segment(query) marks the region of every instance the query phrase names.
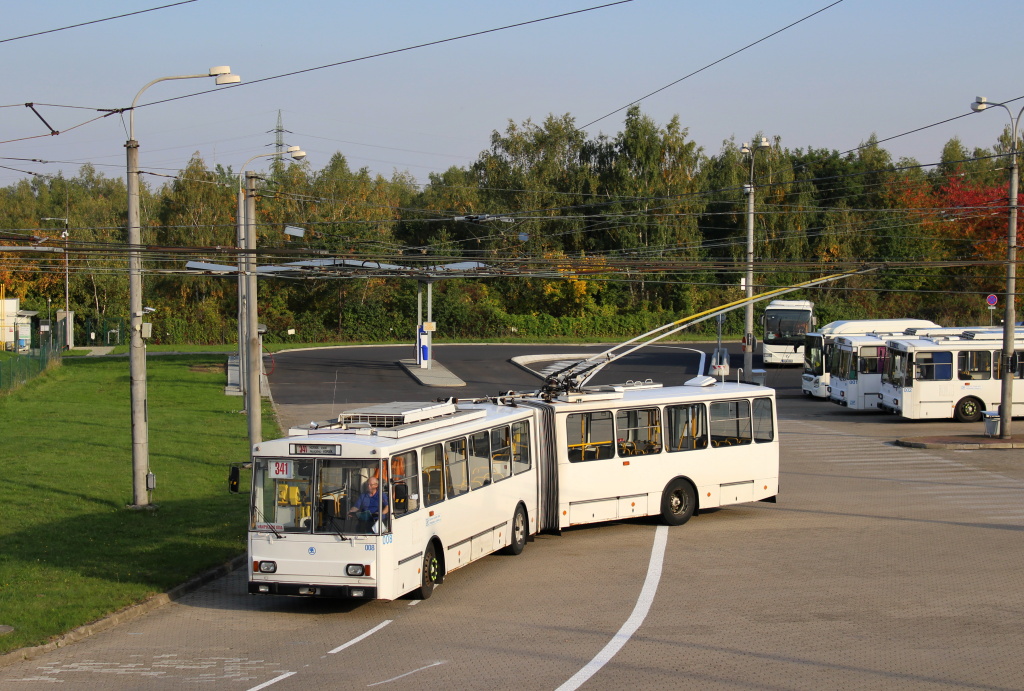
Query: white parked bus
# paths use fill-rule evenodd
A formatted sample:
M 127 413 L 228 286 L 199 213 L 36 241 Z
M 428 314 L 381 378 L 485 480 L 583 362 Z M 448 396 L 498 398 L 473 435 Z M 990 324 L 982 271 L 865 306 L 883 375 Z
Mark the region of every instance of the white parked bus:
M 677 388 L 648 383 L 589 387 L 572 393 L 506 394 L 483 402 L 395 403 L 345 413 L 337 420 L 292 430 L 292 436 L 254 445 L 249 547 L 249 593 L 393 599 L 412 591 L 426 598 L 447 573 L 500 549 L 519 554 L 530 536 L 542 530 L 557 531 L 568 526 L 655 514 L 671 525 L 683 524 L 699 509 L 759 500 L 774 501 L 778 491 L 779 454 L 774 389 L 701 377 Z
M 994 331 L 976 332 L 967 331 L 961 336 L 937 336 L 887 340 L 888 355 L 879 393 L 879 409 L 911 419 L 955 419 L 961 422 L 975 422 L 981 419 L 982 411 L 998 409 L 1001 397 L 1002 333 Z M 1012 415 L 1024 415 L 1024 384 L 1014 382 Z M 1015 351 L 1024 350 L 1024 334 L 1018 333 L 1014 347 Z M 1015 368 L 1014 379 L 1022 378 L 1022 362 Z
M 834 340 L 830 372 L 829 397 L 832 402 L 853 410 L 877 411 L 882 377 L 887 356 L 886 341 L 891 338 L 914 337 L 958 336 L 965 331 L 979 332 L 1001 332 L 1001 327 L 947 327 L 943 328 L 909 328 L 902 334 L 873 334 L 837 336 Z
M 768 365 L 799 365 L 803 360 L 805 334 L 814 328 L 814 307 L 813 302 L 802 300 L 773 300 L 766 307 L 762 317 L 763 331 L 762 346 L 763 364 Z
M 936 323 L 921 319 L 875 319 L 873 320 L 840 320 L 831 322 L 805 335 L 804 356 L 804 370 L 802 377 L 801 389 L 803 394 L 818 398 L 828 399 L 834 339 L 840 335 L 863 335 L 871 333 L 903 334 L 907 329 L 926 328 L 942 328 Z

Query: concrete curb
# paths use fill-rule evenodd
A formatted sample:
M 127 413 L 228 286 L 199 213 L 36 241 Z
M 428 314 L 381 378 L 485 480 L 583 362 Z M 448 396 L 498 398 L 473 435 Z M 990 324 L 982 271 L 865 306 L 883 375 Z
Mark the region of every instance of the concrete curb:
M 969 441 L 931 440 L 924 438 L 900 439 L 894 441 L 896 445 L 913 448 L 936 449 L 965 450 L 996 449 L 1024 449 L 1024 441 L 981 441 L 973 442 Z
M 228 562 L 213 568 L 166 592 L 157 594 L 138 604 L 130 605 L 103 618 L 72 630 L 42 645 L 17 649 L 0 656 L 0 668 L 27 660 L 31 660 L 53 650 L 70 645 L 93 635 L 138 618 L 145 614 L 164 606 L 245 565 L 248 555 L 242 554 Z

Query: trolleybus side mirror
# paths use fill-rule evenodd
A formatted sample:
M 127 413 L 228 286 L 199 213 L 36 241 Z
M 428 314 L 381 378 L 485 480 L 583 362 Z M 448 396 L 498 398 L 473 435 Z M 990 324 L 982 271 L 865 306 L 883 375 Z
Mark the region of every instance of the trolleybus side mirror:
M 228 488 L 230 493 L 239 493 L 240 475 L 240 468 L 236 465 L 232 465 L 229 469 Z

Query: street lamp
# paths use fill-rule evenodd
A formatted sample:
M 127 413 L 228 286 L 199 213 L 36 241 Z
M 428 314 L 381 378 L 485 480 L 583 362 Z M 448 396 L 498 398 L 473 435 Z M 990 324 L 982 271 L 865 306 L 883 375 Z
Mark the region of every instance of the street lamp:
M 972 112 L 980 112 L 992 106 L 999 106 L 1006 110 L 1009 115 L 1011 123 L 1009 196 L 1008 202 L 1009 216 L 1007 240 L 1007 263 L 1006 296 L 1003 335 L 1003 370 L 1001 374 L 1001 394 L 999 410 L 1000 424 L 1000 438 L 1009 439 L 1012 435 L 1013 387 L 1014 369 L 1013 364 L 1015 333 L 1015 299 L 1018 189 L 1019 183 L 1017 158 L 1018 126 L 1024 107 L 1015 115 L 1005 103 L 988 102 L 986 98 L 978 96 L 971 105 Z
M 747 194 L 747 236 L 746 259 L 745 296 L 749 300 L 754 295 L 753 286 L 754 251 L 754 208 L 755 204 L 754 171 L 755 155 L 757 151 L 771 149 L 767 137 L 762 137 L 751 147 L 746 141 L 742 144 L 740 152 L 749 156 L 750 161 L 749 174 L 749 183 L 743 186 Z M 753 364 L 754 336 L 754 310 L 752 301 L 748 301 L 745 306 L 744 319 L 744 355 L 743 360 L 744 376 L 747 380 L 751 380 Z
M 68 251 L 69 223 L 68 218 L 50 217 L 44 217 L 39 220 L 46 221 L 62 221 L 64 224 L 64 230 L 61 235 L 64 241 L 65 286 L 65 330 L 64 345 L 70 348 L 72 344 L 69 305 L 69 264 Z
M 133 495 L 132 508 L 142 508 L 149 505 L 148 491 L 151 486 L 149 475 L 147 389 L 146 376 L 145 345 L 142 335 L 142 268 L 138 152 L 139 145 L 134 132 L 134 110 L 141 95 L 152 85 L 162 81 L 210 77 L 215 77 L 217 85 L 240 83 L 240 77 L 231 73 L 229 66 L 211 67 L 207 74 L 173 76 L 158 78 L 146 84 L 135 96 L 129 114 L 129 138 L 125 145 L 127 152 L 128 234 L 130 337 L 129 359 L 131 386 Z
M 253 160 L 263 157 L 289 155 L 298 162 L 307 156 L 299 146 L 290 146 L 287 150 L 255 155 L 246 161 L 240 169 L 245 172 L 239 174 L 237 225 L 237 235 L 239 254 L 239 317 L 238 321 L 239 347 L 240 386 L 244 386 L 250 448 L 262 440 L 261 419 L 260 364 L 257 301 L 255 206 L 255 194 L 256 172 L 244 170 Z

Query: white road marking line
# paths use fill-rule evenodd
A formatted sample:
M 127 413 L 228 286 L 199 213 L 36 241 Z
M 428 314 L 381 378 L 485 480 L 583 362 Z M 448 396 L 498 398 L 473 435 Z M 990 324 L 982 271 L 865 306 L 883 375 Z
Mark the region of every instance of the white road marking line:
M 414 600 L 410 601 L 408 605 L 409 607 L 414 606 L 423 601 L 415 598 Z
M 392 623 L 392 620 L 385 620 L 380 624 L 366 632 L 332 650 L 328 651 L 328 654 L 335 654 L 357 643 L 370 636 Z
M 659 526 L 656 531 L 646 578 L 637 602 L 631 615 L 609 642 L 592 660 L 571 678 L 559 687 L 556 691 L 575 691 L 608 663 L 627 642 L 643 622 L 653 602 L 660 579 L 667 542 L 668 526 Z
M 296 672 L 287 672 L 273 679 L 251 688 L 247 691 L 258 691 L 267 687 L 277 682 L 296 674 Z
M 381 685 L 398 680 L 423 670 L 438 666 L 446 663 L 446 661 L 438 661 L 434 663 L 386 680 L 366 685 L 370 687 Z

